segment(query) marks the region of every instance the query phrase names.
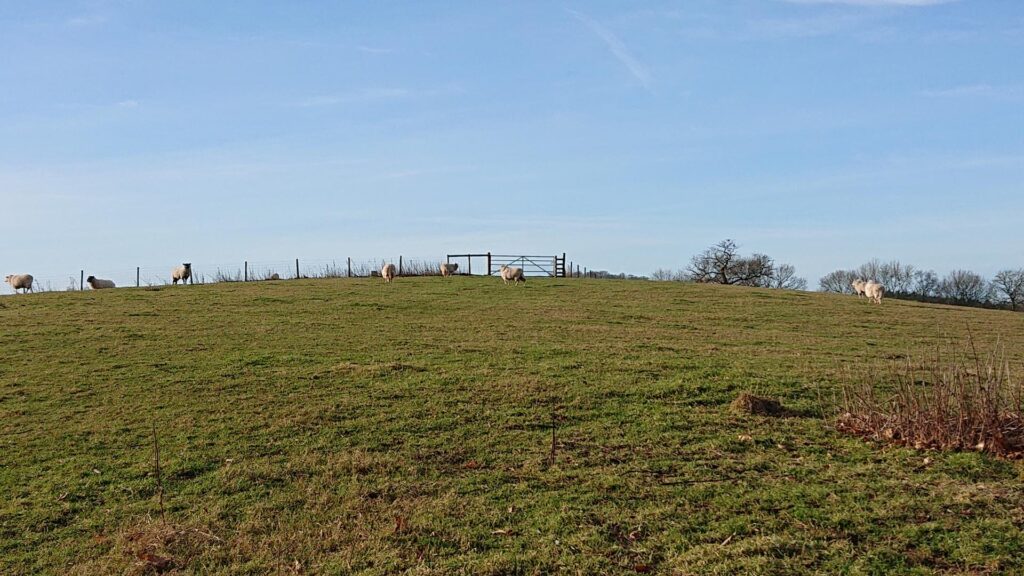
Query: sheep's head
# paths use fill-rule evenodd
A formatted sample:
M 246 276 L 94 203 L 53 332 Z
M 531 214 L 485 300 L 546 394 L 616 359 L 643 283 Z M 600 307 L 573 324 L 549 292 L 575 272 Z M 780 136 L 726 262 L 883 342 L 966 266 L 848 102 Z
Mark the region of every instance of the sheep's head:
M 90 283 L 91 283 L 95 281 L 96 279 L 95 277 L 91 275 L 85 280 Z
M 183 263 L 183 265 L 186 269 L 190 269 L 191 267 L 191 263 Z
M 7 275 L 5 278 L 5 282 L 7 283 L 11 283 L 13 276 L 14 275 Z

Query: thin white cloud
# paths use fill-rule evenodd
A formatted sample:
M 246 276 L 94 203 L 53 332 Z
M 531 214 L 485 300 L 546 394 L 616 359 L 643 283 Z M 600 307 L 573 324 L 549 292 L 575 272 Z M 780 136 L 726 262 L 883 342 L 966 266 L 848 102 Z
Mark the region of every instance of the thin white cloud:
M 371 88 L 343 94 L 321 95 L 305 98 L 291 105 L 298 107 L 314 107 L 329 106 L 345 104 L 399 99 L 411 95 L 409 90 L 398 88 Z
M 976 84 L 964 85 L 941 89 L 923 91 L 922 95 L 933 98 L 968 98 L 972 97 L 1002 99 L 1013 99 L 1024 97 L 1024 88 L 1017 86 L 995 86 L 988 84 L 982 83 Z
M 137 100 L 129 99 L 127 100 L 123 100 L 116 103 L 114 107 L 121 108 L 136 108 L 140 106 L 140 104 Z
M 857 28 L 864 22 L 863 18 L 853 14 L 830 14 L 805 18 L 777 18 L 754 21 L 750 23 L 750 30 L 755 37 L 780 38 L 806 38 L 832 35 Z
M 870 6 L 893 7 L 924 7 L 952 3 L 960 0 L 782 0 L 785 2 L 795 4 L 839 5 Z
M 647 91 L 651 91 L 651 76 L 646 67 L 634 57 L 625 44 L 613 33 L 598 22 L 576 11 L 566 8 L 568 13 L 586 26 L 604 42 L 611 53 Z
M 65 22 L 65 24 L 70 27 L 80 27 L 97 26 L 105 23 L 109 20 L 106 16 L 98 15 L 86 15 L 69 18 Z
M 360 45 L 355 48 L 359 51 L 370 54 L 384 55 L 385 54 L 391 54 L 395 53 L 395 50 L 390 48 L 375 47 L 363 45 Z
M 456 85 L 425 89 L 385 88 L 369 88 L 343 93 L 311 96 L 288 104 L 289 107 L 308 108 L 374 102 L 405 99 L 426 98 L 457 94 L 463 93 L 463 89 Z
M 401 169 L 384 172 L 373 180 L 396 180 L 434 176 L 456 174 L 472 172 L 478 170 L 478 167 L 473 165 L 453 165 L 451 166 L 434 166 L 429 168 L 409 169 Z

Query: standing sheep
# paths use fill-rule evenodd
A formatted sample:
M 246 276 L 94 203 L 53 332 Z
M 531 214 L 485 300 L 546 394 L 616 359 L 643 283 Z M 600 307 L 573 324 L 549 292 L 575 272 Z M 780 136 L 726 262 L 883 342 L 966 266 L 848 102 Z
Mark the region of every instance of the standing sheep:
M 94 276 L 89 276 L 86 280 L 93 290 L 114 288 L 116 287 L 114 282 L 110 280 L 102 279 L 98 279 Z
M 500 271 L 501 277 L 506 285 L 510 282 L 517 283 L 521 281 L 525 284 L 526 280 L 522 268 L 518 267 L 510 267 L 506 265 L 502 265 Z
M 191 277 L 191 263 L 183 263 L 182 265 L 175 268 L 171 271 L 172 279 L 172 284 L 176 285 L 180 279 L 184 286 Z
M 390 283 L 396 275 L 397 270 L 395 265 L 391 263 L 387 263 L 382 267 L 381 271 L 381 275 L 384 279 L 386 283 Z
M 25 293 L 33 291 L 33 276 L 29 274 L 16 274 L 14 275 L 7 275 L 4 282 L 8 283 L 15 291 L 16 294 L 20 288 Z
M 871 301 L 877 304 L 881 304 L 885 289 L 883 285 L 873 280 L 867 282 L 864 286 L 864 292 L 866 297 Z
M 864 280 L 860 279 L 856 279 L 851 284 L 854 291 L 859 297 L 865 295 L 865 285 L 868 283 Z
M 455 273 L 458 269 L 458 263 L 440 263 L 440 272 L 443 277 L 447 277 Z

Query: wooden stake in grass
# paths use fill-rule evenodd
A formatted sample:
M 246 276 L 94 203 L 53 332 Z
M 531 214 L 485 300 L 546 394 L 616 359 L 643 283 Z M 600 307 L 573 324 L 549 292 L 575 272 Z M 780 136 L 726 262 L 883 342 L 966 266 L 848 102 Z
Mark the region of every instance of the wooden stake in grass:
M 156 425 L 153 421 L 152 429 L 154 449 L 155 473 L 157 482 L 159 503 L 159 508 L 162 521 L 166 522 L 164 503 L 164 488 L 163 484 L 160 457 L 159 444 Z
M 552 400 L 551 413 L 551 442 L 549 462 L 550 467 L 554 465 L 556 458 L 556 454 L 557 440 L 556 436 L 557 416 L 557 405 L 554 400 Z

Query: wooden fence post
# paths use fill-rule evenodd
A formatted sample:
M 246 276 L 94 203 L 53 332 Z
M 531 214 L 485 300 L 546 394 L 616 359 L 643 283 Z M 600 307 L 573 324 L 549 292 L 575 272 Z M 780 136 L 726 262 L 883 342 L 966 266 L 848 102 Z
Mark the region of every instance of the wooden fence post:
M 488 276 L 492 275 L 492 255 L 490 251 L 487 254 L 487 274 Z
M 297 257 L 295 261 L 296 271 L 296 279 L 300 279 L 300 269 L 299 260 Z
M 84 270 L 80 270 L 80 291 L 84 291 Z
M 403 257 L 400 255 L 399 259 L 398 274 L 400 276 L 402 276 L 403 272 Z
M 140 267 L 137 267 L 136 272 L 136 288 L 140 287 Z
M 248 280 L 248 264 L 246 260 L 244 263 L 244 270 L 243 281 L 247 282 Z
M 347 257 L 347 276 L 350 278 L 352 276 L 352 272 L 351 257 Z

